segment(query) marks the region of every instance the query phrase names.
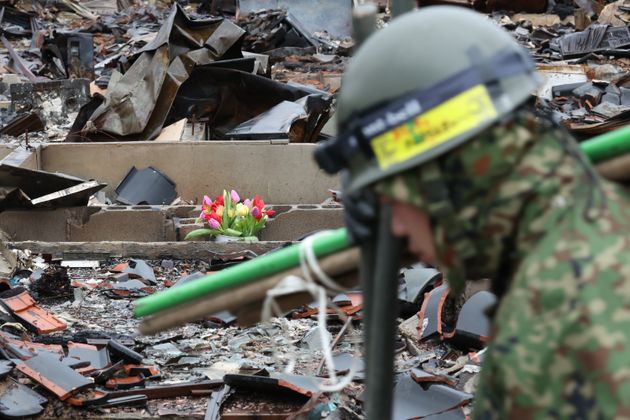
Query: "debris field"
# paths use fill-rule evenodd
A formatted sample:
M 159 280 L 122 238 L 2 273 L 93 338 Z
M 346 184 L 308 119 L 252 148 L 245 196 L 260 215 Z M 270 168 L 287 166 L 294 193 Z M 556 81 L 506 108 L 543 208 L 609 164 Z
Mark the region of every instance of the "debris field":
M 356 260 L 332 277 L 345 289 L 329 294 L 326 308 L 311 290 L 295 289 L 272 302 L 265 287 L 243 288 L 205 305 L 195 321 L 172 319 L 168 327 L 134 317 L 135 301 L 168 289 L 184 288 L 245 262 L 304 241 L 315 233 L 344 226 L 339 179 L 322 174 L 311 157 L 315 144 L 336 136 L 335 105 L 344 70 L 353 53 L 351 1 L 317 0 L 317 11 L 307 0 L 199 0 L 174 2 L 121 0 L 0 0 L 0 373 L 0 418 L 141 418 L 268 419 L 301 418 L 364 419 L 363 297 Z M 539 111 L 552 116 L 582 141 L 630 123 L 630 1 L 417 1 L 418 8 L 447 3 L 478 10 L 506 30 L 534 56 L 542 82 L 530 99 Z M 439 271 L 411 260 L 391 282 L 399 286 L 393 419 L 430 418 L 468 418 L 491 326 L 485 312 L 497 301 L 485 282 L 470 283 L 462 297 L 454 299 Z M 216 211 L 233 211 L 262 224 L 255 237 L 231 238 L 235 224 L 204 237 Z M 597 165 L 598 171 L 607 178 L 622 183 L 630 181 L 626 155 Z M 388 2 L 379 3 L 378 27 L 387 26 L 391 20 Z M 296 285 L 273 276 L 264 281 L 273 290 Z

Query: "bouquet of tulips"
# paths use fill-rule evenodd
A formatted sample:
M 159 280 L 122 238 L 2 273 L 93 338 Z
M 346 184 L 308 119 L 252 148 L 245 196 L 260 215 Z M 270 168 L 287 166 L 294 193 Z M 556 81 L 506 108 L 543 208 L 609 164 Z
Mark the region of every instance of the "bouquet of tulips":
M 268 217 L 275 214 L 274 210 L 265 209 L 265 204 L 258 194 L 252 199 L 246 199 L 242 201 L 238 193 L 234 189 L 228 193 L 225 189 L 222 195 L 216 196 L 214 201 L 206 194 L 203 199 L 202 210 L 196 222 L 204 221 L 205 227 L 190 232 L 184 239 L 208 236 L 215 236 L 219 234 L 246 239 L 256 239 L 255 235 L 264 228 Z

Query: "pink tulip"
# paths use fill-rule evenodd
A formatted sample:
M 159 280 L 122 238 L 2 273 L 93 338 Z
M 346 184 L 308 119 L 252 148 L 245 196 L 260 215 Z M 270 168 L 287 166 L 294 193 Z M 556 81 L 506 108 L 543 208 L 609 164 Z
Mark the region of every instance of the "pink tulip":
M 201 203 L 205 206 L 211 206 L 213 204 L 212 200 L 208 195 L 204 195 L 203 199 L 203 203 Z
M 208 222 L 209 225 L 211 229 L 218 229 L 220 227 L 220 223 L 214 219 L 210 219 Z
M 252 203 L 250 199 L 245 199 L 244 201 L 244 205 L 249 208 L 251 208 L 251 205 Z
M 238 203 L 240 200 L 240 198 L 238 194 L 235 190 L 231 190 L 230 195 L 231 200 L 235 203 Z

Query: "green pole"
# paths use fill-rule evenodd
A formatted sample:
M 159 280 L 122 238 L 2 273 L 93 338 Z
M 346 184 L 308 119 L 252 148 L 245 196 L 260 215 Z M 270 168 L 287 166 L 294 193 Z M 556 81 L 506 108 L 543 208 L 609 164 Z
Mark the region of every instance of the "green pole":
M 207 276 L 190 283 L 140 299 L 135 302 L 135 317 L 141 317 L 148 316 L 215 292 L 239 286 L 258 279 L 266 277 L 299 265 L 299 243 L 273 252 L 219 272 L 211 276 Z M 594 164 L 602 161 L 630 152 L 630 125 L 596 137 L 579 144 L 581 148 Z M 349 247 L 350 241 L 346 228 L 334 230 L 328 235 L 318 238 L 313 245 L 314 251 L 318 258 L 338 252 Z
M 593 163 L 598 163 L 624 154 L 630 152 L 630 125 L 621 128 L 598 136 L 580 143 L 581 150 L 586 154 Z
M 206 276 L 189 283 L 135 301 L 134 313 L 137 318 L 151 315 L 163 310 L 171 308 L 203 296 L 211 294 L 221 290 L 237 287 L 246 283 L 275 274 L 299 265 L 300 244 L 294 244 L 232 267 L 225 269 L 210 276 Z M 313 244 L 314 253 L 318 258 L 344 250 L 350 246 L 350 241 L 346 229 L 342 228 L 333 231 L 316 239 Z

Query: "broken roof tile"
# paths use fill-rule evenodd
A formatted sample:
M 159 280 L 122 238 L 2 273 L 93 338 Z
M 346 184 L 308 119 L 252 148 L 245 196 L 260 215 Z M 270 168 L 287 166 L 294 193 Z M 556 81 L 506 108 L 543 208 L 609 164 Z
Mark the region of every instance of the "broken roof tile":
M 65 323 L 40 307 L 36 303 L 27 291 L 23 287 L 19 287 L 3 292 L 0 296 L 0 302 L 4 307 L 12 312 L 26 327 L 34 330 L 39 334 L 43 334 L 63 330 L 68 327 Z
M 49 400 L 28 387 L 15 381 L 11 380 L 8 386 L 0 395 L 0 416 L 7 419 L 16 418 L 21 418 L 35 416 L 39 414 L 44 410 L 44 406 Z
M 68 357 L 76 358 L 82 361 L 88 361 L 93 368 L 99 370 L 107 368 L 111 363 L 108 352 L 106 348 L 99 349 L 95 346 L 87 344 L 68 342 Z
M 20 363 L 15 367 L 34 381 L 39 383 L 54 394 L 58 396 L 61 401 L 65 400 L 73 394 L 81 390 L 89 388 L 94 386 L 94 381 L 90 378 L 86 378 L 61 362 L 58 356 L 45 352 Z
M 321 380 L 315 377 L 275 373 L 271 376 L 246 375 L 236 374 L 229 374 L 224 376 L 225 383 L 235 388 L 239 387 L 259 390 L 269 392 L 294 392 L 309 397 L 319 392 L 319 384 Z
M 425 417 L 431 415 L 440 414 L 462 406 L 468 403 L 472 400 L 472 395 L 441 384 L 432 384 L 428 386 L 423 386 L 419 384 L 408 374 L 404 374 L 398 376 L 394 389 L 393 420 L 405 420 L 413 418 Z
M 405 269 L 401 270 L 401 275 L 406 287 L 406 300 L 413 303 L 420 304 L 424 295 L 428 289 L 442 279 L 442 274 L 434 268 L 428 267 L 421 263 L 417 263 Z
M 421 310 L 418 314 L 419 320 L 418 330 L 420 339 L 422 340 L 431 338 L 442 332 L 442 310 L 449 292 L 448 286 L 445 284 L 434 289 L 425 296 Z
M 486 291 L 480 291 L 471 296 L 462 307 L 456 324 L 455 333 L 452 339 L 457 345 L 466 348 L 481 348 L 487 340 L 490 330 L 490 322 L 486 314 L 487 309 L 496 303 L 496 297 L 493 293 Z

